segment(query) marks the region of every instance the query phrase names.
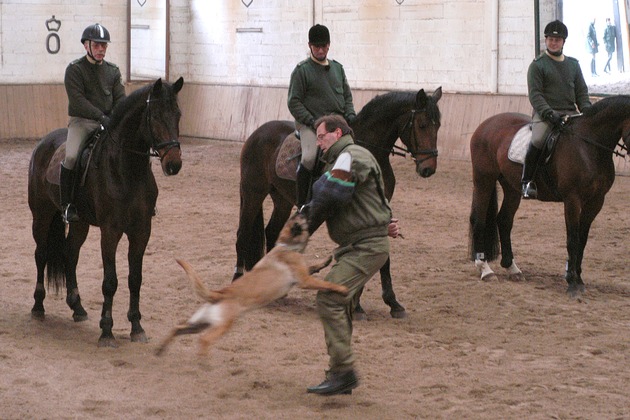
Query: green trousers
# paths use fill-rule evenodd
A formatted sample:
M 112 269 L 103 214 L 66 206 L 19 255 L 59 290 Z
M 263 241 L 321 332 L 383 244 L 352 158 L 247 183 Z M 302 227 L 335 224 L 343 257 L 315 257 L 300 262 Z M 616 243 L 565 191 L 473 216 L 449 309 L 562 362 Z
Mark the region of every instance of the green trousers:
M 329 363 L 329 372 L 334 373 L 346 372 L 353 369 L 354 357 L 351 345 L 352 331 L 352 310 L 358 302 L 360 291 L 371 277 L 380 269 L 389 257 L 389 237 L 377 237 L 360 241 L 349 246 L 338 248 L 335 252 L 335 263 L 326 277 L 327 281 L 346 286 L 349 290 L 349 294 L 345 296 L 335 292 L 319 291 L 316 298 L 317 310 L 323 325 L 327 350 L 330 358 Z

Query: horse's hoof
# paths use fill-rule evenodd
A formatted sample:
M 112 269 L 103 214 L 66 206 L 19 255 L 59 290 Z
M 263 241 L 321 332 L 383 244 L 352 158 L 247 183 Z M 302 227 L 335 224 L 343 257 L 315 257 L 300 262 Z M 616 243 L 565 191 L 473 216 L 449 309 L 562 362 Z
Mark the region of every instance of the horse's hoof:
M 132 333 L 130 334 L 131 342 L 146 343 L 149 341 L 144 331 L 143 331 L 136 333 Z
M 402 310 L 390 311 L 390 314 L 392 318 L 399 319 L 403 319 L 407 317 L 406 311 L 403 308 Z
M 358 321 L 367 321 L 368 319 L 367 314 L 364 312 L 354 312 L 353 316 L 353 320 Z
M 509 281 L 518 282 L 522 282 L 527 280 L 523 274 L 524 273 L 516 273 L 512 274 L 510 274 L 508 275 L 508 279 Z
M 82 322 L 87 320 L 88 319 L 88 315 L 86 311 L 81 307 L 79 310 L 75 310 L 73 313 L 73 318 L 74 322 Z
M 43 311 L 38 311 L 32 310 L 31 313 L 31 318 L 40 321 L 44 321 L 45 317 L 45 312 Z
M 98 343 L 98 347 L 101 348 L 109 347 L 110 348 L 118 348 L 118 344 L 114 337 L 110 337 L 100 337 Z
M 88 320 L 88 316 L 87 313 L 83 315 L 79 314 L 73 314 L 73 318 L 74 322 L 82 322 Z
M 570 285 L 567 289 L 567 293 L 570 297 L 579 301 L 581 300 L 582 296 L 585 291 L 586 290 L 584 285 L 582 283 L 581 285 L 573 286 L 575 285 Z
M 487 274 L 481 277 L 481 280 L 485 282 L 493 282 L 498 281 L 498 279 L 497 275 L 493 272 L 489 273 L 487 273 Z

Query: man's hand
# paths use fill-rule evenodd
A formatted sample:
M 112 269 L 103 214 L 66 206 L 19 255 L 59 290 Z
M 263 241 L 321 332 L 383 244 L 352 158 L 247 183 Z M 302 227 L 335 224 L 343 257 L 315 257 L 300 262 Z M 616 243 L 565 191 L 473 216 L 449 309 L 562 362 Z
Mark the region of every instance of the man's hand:
M 403 238 L 403 237 L 400 231 L 400 227 L 398 225 L 398 219 L 392 218 L 388 226 L 388 236 L 394 238 L 400 237 Z
M 99 122 L 102 126 L 106 127 L 109 125 L 110 119 L 107 115 L 103 115 L 99 120 Z
M 545 119 L 553 125 L 556 126 L 561 126 L 564 121 L 566 114 L 564 114 L 554 110 L 547 112 L 546 117 Z

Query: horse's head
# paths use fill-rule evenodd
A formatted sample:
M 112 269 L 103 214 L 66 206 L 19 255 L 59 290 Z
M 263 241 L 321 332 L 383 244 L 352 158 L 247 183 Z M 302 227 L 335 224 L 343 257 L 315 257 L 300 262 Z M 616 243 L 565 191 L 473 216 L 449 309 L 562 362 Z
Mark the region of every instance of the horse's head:
M 440 86 L 431 96 L 428 96 L 422 88 L 416 95 L 414 107 L 410 112 L 410 117 L 408 121 L 401 131 L 400 138 L 416 163 L 416 173 L 422 177 L 429 177 L 435 173 L 437 166 L 437 158 L 438 154 L 437 145 L 437 134 L 440 127 L 440 113 L 437 103 L 442 95 L 442 90 Z
M 177 175 L 182 165 L 180 144 L 178 140 L 179 136 L 179 124 L 181 113 L 177 103 L 177 94 L 182 88 L 184 81 L 181 76 L 174 84 L 165 83 L 159 78 L 149 90 L 144 120 L 142 129 L 145 133 L 151 148 L 160 161 L 164 175 Z

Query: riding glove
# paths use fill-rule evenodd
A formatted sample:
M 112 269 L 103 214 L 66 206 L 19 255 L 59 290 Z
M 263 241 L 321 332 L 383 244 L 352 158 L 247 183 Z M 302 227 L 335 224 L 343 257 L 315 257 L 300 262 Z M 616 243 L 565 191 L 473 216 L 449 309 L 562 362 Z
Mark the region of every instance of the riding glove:
M 546 114 L 544 119 L 551 123 L 551 124 L 555 126 L 559 126 L 562 125 L 564 118 L 567 115 L 554 110 L 549 110 Z

